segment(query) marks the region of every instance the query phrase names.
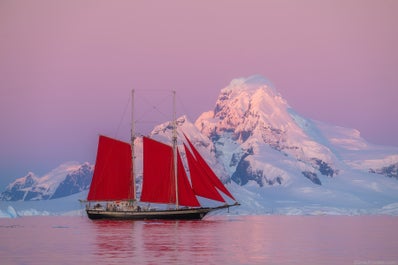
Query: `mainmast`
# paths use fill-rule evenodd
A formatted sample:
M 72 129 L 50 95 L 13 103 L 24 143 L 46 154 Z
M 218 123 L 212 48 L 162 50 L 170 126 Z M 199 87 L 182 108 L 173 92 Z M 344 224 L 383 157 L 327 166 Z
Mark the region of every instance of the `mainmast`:
M 172 139 L 173 159 L 174 177 L 176 196 L 176 207 L 178 210 L 179 206 L 178 185 L 177 170 L 177 132 L 176 113 L 176 107 L 175 98 L 176 92 L 177 91 L 173 90 L 173 119 L 172 123 L 173 127 L 172 134 Z
M 131 148 L 132 160 L 131 179 L 131 194 L 130 198 L 134 201 L 136 200 L 136 196 L 135 171 L 135 131 L 134 110 L 134 89 L 132 89 L 132 104 L 131 102 L 132 110 L 132 115 L 131 113 L 132 118 L 131 123 L 132 123 L 131 128 Z

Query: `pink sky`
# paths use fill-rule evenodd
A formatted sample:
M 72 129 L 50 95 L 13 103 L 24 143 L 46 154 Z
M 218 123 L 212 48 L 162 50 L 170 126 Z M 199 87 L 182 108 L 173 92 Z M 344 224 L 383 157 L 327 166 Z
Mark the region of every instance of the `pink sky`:
M 1 0 L 0 5 L 0 122 L 1 126 L 0 153 L 0 175 L 7 179 L 24 175 L 29 169 L 41 174 L 67 160 L 94 161 L 98 133 L 114 132 L 118 126 L 132 88 L 143 89 L 175 89 L 185 107 L 183 112 L 193 121 L 203 112 L 213 108 L 220 90 L 234 78 L 260 74 L 271 80 L 282 95 L 296 111 L 306 117 L 360 130 L 363 137 L 373 143 L 398 146 L 398 109 L 395 105 L 398 99 L 398 31 L 398 1 L 349 0 L 311 1 L 276 0 L 272 1 L 94 1 L 56 1 L 52 0 L 24 1 Z

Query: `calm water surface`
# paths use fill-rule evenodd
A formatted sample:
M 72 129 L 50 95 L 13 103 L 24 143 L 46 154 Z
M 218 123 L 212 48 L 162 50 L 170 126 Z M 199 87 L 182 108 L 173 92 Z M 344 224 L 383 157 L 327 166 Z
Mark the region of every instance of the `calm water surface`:
M 201 221 L 92 221 L 84 217 L 26 217 L 14 219 L 0 219 L 0 264 L 157 264 L 358 264 L 369 264 L 398 265 L 398 217 L 381 216 L 223 216 L 214 216 Z

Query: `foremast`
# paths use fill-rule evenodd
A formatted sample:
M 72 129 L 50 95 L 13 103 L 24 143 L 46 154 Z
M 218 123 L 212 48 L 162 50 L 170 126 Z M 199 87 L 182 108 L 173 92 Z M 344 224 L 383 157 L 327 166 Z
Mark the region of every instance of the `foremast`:
M 173 160 L 173 166 L 174 170 L 173 171 L 174 175 L 175 191 L 175 201 L 176 209 L 180 208 L 179 207 L 178 185 L 178 181 L 177 158 L 177 132 L 176 113 L 176 105 L 175 101 L 176 91 L 174 90 L 172 91 L 173 95 L 173 108 L 172 133 L 172 140 Z
M 135 166 L 135 130 L 134 111 L 134 94 L 135 90 L 133 88 L 131 94 L 132 92 L 131 113 L 131 157 L 132 161 L 131 176 L 131 191 L 130 198 L 134 204 L 135 200 L 136 202 L 136 193 Z

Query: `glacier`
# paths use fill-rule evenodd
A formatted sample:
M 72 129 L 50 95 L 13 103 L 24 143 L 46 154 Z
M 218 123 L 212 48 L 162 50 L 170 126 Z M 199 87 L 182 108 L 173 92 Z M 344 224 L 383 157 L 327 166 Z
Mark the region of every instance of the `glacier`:
M 398 215 L 398 148 L 371 144 L 362 138 L 358 130 L 331 125 L 304 117 L 291 107 L 270 81 L 259 75 L 246 78 L 233 79 L 220 93 L 213 110 L 205 111 L 192 123 L 187 116 L 178 117 L 177 121 L 178 133 L 187 135 L 227 187 L 242 205 L 232 208 L 228 212 L 222 211 L 213 214 L 235 214 L 240 215 L 255 214 L 320 215 L 324 214 L 341 215 L 381 214 Z M 4 201 L 0 201 L 0 217 L 11 217 L 33 215 L 84 215 L 84 208 L 77 200 L 86 198 L 88 186 L 80 186 L 80 190 L 73 195 L 46 200 L 28 201 Z M 155 127 L 149 135 L 159 141 L 170 142 L 172 135 L 170 122 L 166 122 Z M 53 188 L 36 199 L 51 198 L 57 185 L 47 179 L 40 182 L 38 177 L 31 173 L 24 178 L 24 184 L 32 182 L 48 184 L 42 186 Z M 139 157 L 136 163 L 138 175 L 137 180 L 138 191 L 141 184 L 142 161 Z M 140 140 L 136 139 L 137 154 L 143 151 Z M 50 175 L 58 176 L 58 182 L 66 178 L 57 173 L 62 166 Z M 74 163 L 72 168 L 79 168 L 79 164 Z M 183 142 L 178 142 L 181 151 Z M 86 164 L 89 169 L 93 165 Z M 183 160 L 185 156 L 182 150 Z

